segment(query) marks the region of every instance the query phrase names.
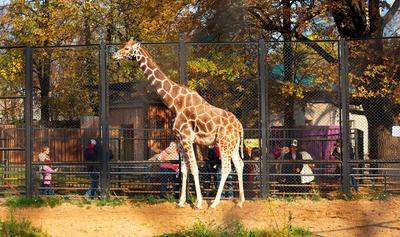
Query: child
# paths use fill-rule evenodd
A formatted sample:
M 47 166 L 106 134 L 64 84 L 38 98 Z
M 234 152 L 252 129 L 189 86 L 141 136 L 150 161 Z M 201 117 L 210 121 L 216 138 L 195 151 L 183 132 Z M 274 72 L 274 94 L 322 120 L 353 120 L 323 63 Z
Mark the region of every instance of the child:
M 40 190 L 41 195 L 53 195 L 54 191 L 51 187 L 52 172 L 57 172 L 58 170 L 57 168 L 53 169 L 49 164 L 45 164 L 40 167 L 41 191 Z M 52 162 L 49 156 L 50 152 L 50 151 L 49 147 L 45 146 L 44 146 L 41 151 L 39 155 L 39 161 L 42 162 L 46 163 L 50 163 Z

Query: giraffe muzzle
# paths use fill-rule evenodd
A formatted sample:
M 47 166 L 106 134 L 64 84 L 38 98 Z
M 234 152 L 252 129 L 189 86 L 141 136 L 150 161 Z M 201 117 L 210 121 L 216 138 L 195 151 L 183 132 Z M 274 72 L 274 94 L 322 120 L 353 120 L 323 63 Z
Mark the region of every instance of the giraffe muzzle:
M 119 60 L 123 58 L 120 53 L 116 52 L 118 53 L 115 53 L 112 57 L 113 60 Z

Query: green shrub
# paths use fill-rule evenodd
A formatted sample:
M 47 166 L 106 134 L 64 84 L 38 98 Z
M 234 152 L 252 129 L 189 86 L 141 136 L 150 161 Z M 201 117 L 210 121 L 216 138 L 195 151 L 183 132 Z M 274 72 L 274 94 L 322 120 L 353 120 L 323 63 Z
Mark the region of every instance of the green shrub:
M 0 236 L 9 237 L 50 237 L 50 235 L 44 231 L 39 228 L 32 226 L 31 222 L 30 221 L 26 219 L 18 220 L 15 216 L 13 212 L 11 212 L 5 221 L 0 221 Z
M 5 205 L 12 208 L 13 208 L 34 207 L 39 208 L 47 205 L 44 199 L 40 198 L 36 198 L 32 199 L 23 197 L 19 197 L 11 196 L 13 197 L 8 197 L 6 200 Z
M 16 208 L 33 207 L 38 208 L 46 206 L 49 206 L 53 208 L 58 205 L 60 205 L 64 202 L 63 198 L 52 197 L 44 198 L 31 198 L 21 197 L 11 196 L 6 199 L 5 205 L 11 208 Z
M 161 237 L 223 237 L 264 237 L 268 236 L 275 237 L 289 237 L 312 236 L 316 236 L 313 233 L 306 229 L 297 227 L 287 226 L 281 229 L 267 230 L 250 230 L 246 229 L 244 225 L 238 221 L 234 221 L 224 226 L 217 226 L 200 222 L 196 222 L 191 228 L 174 233 L 169 233 L 158 236 Z

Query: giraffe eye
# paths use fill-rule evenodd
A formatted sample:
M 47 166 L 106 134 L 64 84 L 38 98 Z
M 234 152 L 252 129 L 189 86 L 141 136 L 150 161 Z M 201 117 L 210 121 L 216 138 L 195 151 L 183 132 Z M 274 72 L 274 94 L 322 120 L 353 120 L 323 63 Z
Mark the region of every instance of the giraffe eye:
M 123 49 L 128 50 L 129 50 L 129 47 L 126 47 Z

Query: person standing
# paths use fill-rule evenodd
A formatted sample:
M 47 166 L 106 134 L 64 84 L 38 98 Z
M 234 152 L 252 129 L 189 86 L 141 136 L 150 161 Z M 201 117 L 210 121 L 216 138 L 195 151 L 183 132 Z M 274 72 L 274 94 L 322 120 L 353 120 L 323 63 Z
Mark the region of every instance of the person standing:
M 301 178 L 300 173 L 302 168 L 302 164 L 300 163 L 291 163 L 290 161 L 299 161 L 303 160 L 302 156 L 298 151 L 298 142 L 297 140 L 293 140 L 290 146 L 290 152 L 286 153 L 283 159 L 288 161 L 290 162 L 282 164 L 282 173 L 286 174 L 283 178 L 283 183 L 287 185 L 288 186 L 284 186 L 283 191 L 288 192 L 299 192 L 299 186 L 301 183 Z
M 96 146 L 97 143 L 95 139 L 91 139 L 88 144 L 85 150 L 84 155 L 85 161 L 89 162 L 91 162 L 87 164 L 87 170 L 89 173 L 90 181 L 91 179 L 90 189 L 86 191 L 85 196 L 93 197 L 96 195 L 96 191 L 98 187 L 99 173 L 99 171 L 98 164 L 93 164 L 99 160 L 98 158 L 99 154 L 98 149 Z
M 161 197 L 164 198 L 166 197 L 168 183 L 171 182 L 173 186 L 174 195 L 175 199 L 179 199 L 179 178 L 178 180 L 179 175 L 178 170 L 179 172 L 179 164 L 177 163 L 162 163 L 161 165 L 160 163 L 161 181 Z M 179 157 L 178 148 L 177 144 L 175 142 L 171 142 L 167 148 L 161 152 L 159 156 L 158 155 L 157 160 L 164 161 L 179 161 Z
M 43 164 L 45 165 L 41 165 L 39 170 L 40 172 L 40 177 L 41 183 L 40 188 L 41 186 L 40 194 L 43 195 L 52 195 L 54 194 L 54 190 L 51 186 L 52 174 L 53 172 L 57 172 L 58 171 L 57 167 L 55 170 L 50 164 Z M 50 148 L 47 146 L 43 146 L 41 150 L 41 153 L 39 153 L 39 161 L 42 162 L 46 163 L 50 163 L 52 162 L 49 155 L 50 155 Z
M 314 164 L 310 163 L 304 163 L 301 172 L 300 170 L 301 178 L 301 184 L 303 184 L 302 191 L 307 192 L 311 189 L 310 184 L 314 181 L 315 177 L 313 174 L 313 170 L 315 166 Z M 312 156 L 303 148 L 301 152 L 300 152 L 302 156 L 303 160 L 313 160 Z

